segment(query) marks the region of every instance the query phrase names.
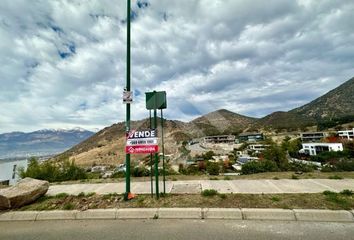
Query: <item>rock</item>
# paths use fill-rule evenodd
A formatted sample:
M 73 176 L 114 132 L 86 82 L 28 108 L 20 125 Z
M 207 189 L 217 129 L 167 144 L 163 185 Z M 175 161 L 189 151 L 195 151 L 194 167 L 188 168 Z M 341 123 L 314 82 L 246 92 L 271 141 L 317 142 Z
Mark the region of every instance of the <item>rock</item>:
M 2 210 L 9 209 L 10 207 L 10 201 L 5 197 L 1 195 L 0 196 L 0 210 Z
M 33 202 L 43 195 L 48 191 L 49 185 L 47 181 L 38 180 L 30 178 L 26 178 L 21 180 L 14 186 L 4 189 L 0 189 L 0 209 L 5 210 L 3 209 L 18 208 Z

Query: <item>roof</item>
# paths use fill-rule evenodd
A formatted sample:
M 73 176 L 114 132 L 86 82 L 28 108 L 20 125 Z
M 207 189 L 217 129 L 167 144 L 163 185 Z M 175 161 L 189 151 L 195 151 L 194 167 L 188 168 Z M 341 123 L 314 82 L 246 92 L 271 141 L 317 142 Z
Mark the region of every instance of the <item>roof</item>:
M 250 132 L 246 132 L 244 133 L 240 133 L 239 136 L 243 136 L 258 135 L 263 135 L 263 133 Z

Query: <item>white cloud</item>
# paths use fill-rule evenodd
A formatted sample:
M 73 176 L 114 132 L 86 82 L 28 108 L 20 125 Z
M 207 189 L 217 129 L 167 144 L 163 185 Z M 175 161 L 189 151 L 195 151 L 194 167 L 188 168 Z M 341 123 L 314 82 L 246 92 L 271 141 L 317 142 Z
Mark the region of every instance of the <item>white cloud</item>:
M 323 94 L 353 76 L 354 37 L 352 33 L 354 4 L 349 1 L 311 0 L 285 1 L 281 0 L 255 1 L 218 0 L 180 0 L 176 1 L 162 0 L 138 1 L 150 3 L 147 7 L 139 8 L 136 1 L 132 1 L 134 16 L 132 26 L 132 88 L 137 92 L 132 114 L 133 119 L 140 119 L 149 115 L 145 109 L 144 92 L 152 90 L 166 90 L 168 95 L 167 117 L 172 119 L 189 120 L 200 114 L 220 108 L 227 108 L 239 113 L 260 117 L 277 110 L 287 110 L 305 103 Z M 97 0 L 58 0 L 48 1 L 4 0 L 0 6 L 0 110 L 0 132 L 19 130 L 28 131 L 43 128 L 52 128 L 80 126 L 88 128 L 100 128 L 125 119 L 125 107 L 120 100 L 125 83 L 125 56 L 126 52 L 125 1 Z

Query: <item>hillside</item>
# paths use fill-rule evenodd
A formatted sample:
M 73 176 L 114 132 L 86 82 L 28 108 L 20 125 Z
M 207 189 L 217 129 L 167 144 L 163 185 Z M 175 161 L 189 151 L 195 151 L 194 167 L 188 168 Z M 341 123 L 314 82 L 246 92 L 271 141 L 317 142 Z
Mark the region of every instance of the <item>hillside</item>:
M 278 111 L 280 112 L 275 112 L 268 115 L 258 120 L 254 125 L 255 128 L 267 128 L 280 129 L 297 130 L 297 129 L 316 124 L 316 122 L 313 118 L 309 117 L 307 117 L 291 112 L 284 112 Z
M 121 122 L 105 128 L 86 140 L 58 156 L 59 157 L 63 155 L 68 156 L 72 159 L 75 159 L 76 164 L 89 166 L 95 163 L 98 164 L 103 164 L 112 165 L 125 162 L 125 156 L 124 150 L 125 142 L 125 122 Z M 166 154 L 178 155 L 179 151 L 178 150 L 182 141 L 188 140 L 192 137 L 185 133 L 188 126 L 184 123 L 179 121 L 165 120 L 164 124 L 165 150 Z M 140 121 L 131 121 L 131 129 L 145 129 L 149 127 L 149 123 L 148 118 Z M 140 159 L 140 160 L 146 157 L 146 155 L 132 155 L 132 160 L 134 161 Z M 160 119 L 158 119 L 158 133 L 159 131 L 161 134 Z
M 164 134 L 165 138 L 165 148 L 166 154 L 172 154 L 172 159 L 180 158 L 180 153 L 179 149 L 183 141 L 187 141 L 196 137 L 225 133 L 229 134 L 242 131 L 247 126 L 255 121 L 255 119 L 244 116 L 222 109 L 205 115 L 192 121 L 187 123 L 179 121 L 167 120 L 165 122 Z M 123 150 L 125 145 L 124 122 L 113 125 L 102 130 L 86 140 L 70 149 L 63 154 L 75 160 L 79 165 L 106 164 L 112 164 L 123 163 L 125 160 L 125 154 Z M 132 129 L 141 129 L 148 128 L 149 125 L 148 118 L 140 121 L 134 121 L 130 124 Z M 132 160 L 143 159 L 147 155 L 132 155 Z M 160 123 L 160 119 L 158 119 L 159 125 L 158 131 L 161 132 Z
M 326 119 L 342 117 L 352 115 L 354 115 L 354 77 L 338 87 L 330 91 L 324 95 L 305 105 L 290 111 L 291 113 L 295 113 L 301 115 L 305 117 L 311 117 L 317 119 Z

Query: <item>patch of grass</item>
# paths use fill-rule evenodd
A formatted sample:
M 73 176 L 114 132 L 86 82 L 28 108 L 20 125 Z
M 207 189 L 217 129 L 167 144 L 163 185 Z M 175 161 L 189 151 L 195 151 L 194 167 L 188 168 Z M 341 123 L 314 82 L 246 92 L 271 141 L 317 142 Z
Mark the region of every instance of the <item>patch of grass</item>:
M 275 196 L 271 197 L 271 200 L 274 202 L 278 202 L 282 199 L 278 198 L 280 197 Z
M 343 177 L 337 175 L 333 175 L 328 177 L 329 179 L 333 179 L 338 180 L 343 179 Z
M 349 210 L 351 208 L 351 204 L 350 203 L 347 199 L 340 196 L 340 194 L 334 192 L 328 191 L 323 192 L 323 193 L 325 196 L 325 200 L 329 202 L 333 203 L 339 207 L 343 209 L 345 209 Z
M 62 199 L 60 198 L 64 198 L 68 196 L 70 196 L 66 193 L 59 193 L 55 195 L 55 198 Z
M 225 175 L 224 180 L 230 180 L 232 179 L 228 176 L 226 176 Z
M 66 203 L 63 207 L 62 209 L 65 210 L 73 210 L 75 207 L 75 205 L 71 203 Z
M 206 189 L 202 191 L 201 194 L 202 196 L 207 197 L 214 196 L 218 194 L 218 191 L 214 189 Z
M 86 197 L 90 197 L 96 195 L 96 193 L 94 192 L 90 192 L 86 194 Z

